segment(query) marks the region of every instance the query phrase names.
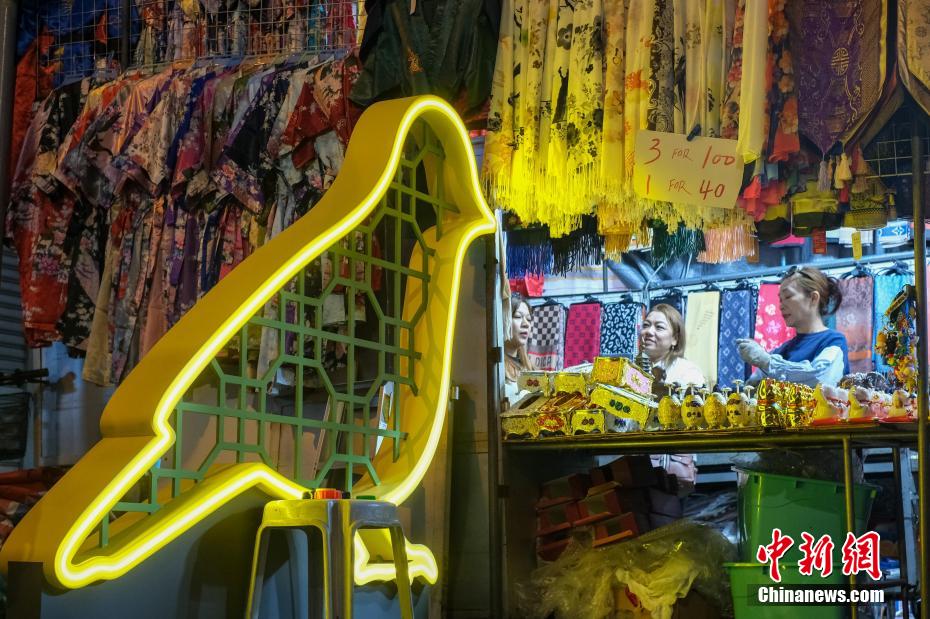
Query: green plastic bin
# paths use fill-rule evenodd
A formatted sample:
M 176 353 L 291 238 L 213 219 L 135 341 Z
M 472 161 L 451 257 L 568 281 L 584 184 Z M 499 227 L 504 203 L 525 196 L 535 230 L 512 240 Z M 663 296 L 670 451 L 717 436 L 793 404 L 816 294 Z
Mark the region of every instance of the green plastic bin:
M 791 536 L 795 544 L 780 560 L 795 564 L 803 556 L 799 548 L 802 541 L 801 532 L 808 532 L 817 539 L 824 535 L 830 535 L 838 553 L 846 539 L 845 485 L 832 482 L 765 473 L 743 469 L 735 469 L 738 475 L 739 559 L 745 562 L 754 562 L 759 545 L 771 544 L 773 528 L 779 528 L 783 534 Z M 857 536 L 865 532 L 872 504 L 877 492 L 877 486 L 856 483 L 854 494 L 855 522 Z
M 847 616 L 849 605 L 825 606 L 781 605 L 767 605 L 759 604 L 755 585 L 775 586 L 806 585 L 815 585 L 823 587 L 835 586 L 841 588 L 848 583 L 848 578 L 842 575 L 842 570 L 834 567 L 834 571 L 828 578 L 822 578 L 816 570 L 812 576 L 802 576 L 796 563 L 778 563 L 782 581 L 774 584 L 769 577 L 769 566 L 756 563 L 724 563 L 730 580 L 735 619 L 842 619 Z

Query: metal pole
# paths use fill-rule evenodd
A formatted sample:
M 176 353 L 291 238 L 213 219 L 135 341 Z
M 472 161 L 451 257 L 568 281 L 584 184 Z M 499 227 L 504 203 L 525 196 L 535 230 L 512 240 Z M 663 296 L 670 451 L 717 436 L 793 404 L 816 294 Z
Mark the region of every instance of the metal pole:
M 496 249 L 497 245 L 496 236 L 485 241 L 485 253 L 487 321 L 486 325 L 489 353 L 487 360 L 487 406 L 489 533 L 489 573 L 490 613 L 492 617 L 503 617 L 503 547 L 501 499 L 499 495 L 501 446 L 500 441 L 499 410 L 501 398 L 498 370 L 502 357 L 500 344 L 497 340 L 498 327 L 497 310 L 497 260 Z
M 12 118 L 15 82 L 17 26 L 17 0 L 0 0 L 0 61 L 0 241 L 5 234 L 5 226 L 7 207 L 9 200 L 11 179 L 9 175 L 11 159 L 15 154 L 11 153 L 12 127 Z M 2 274 L 2 262 L 0 262 L 0 274 Z
M 722 282 L 733 281 L 750 280 L 783 275 L 787 266 L 781 266 L 749 271 L 745 271 L 738 274 L 730 273 L 701 277 L 694 277 L 663 281 L 649 286 L 650 291 L 665 290 Z M 913 251 L 903 251 L 891 253 L 865 256 L 859 260 L 847 258 L 830 261 L 822 264 L 817 262 L 809 263 L 821 267 L 825 270 L 848 268 L 860 264 L 892 263 L 897 260 L 905 261 L 914 257 Z M 548 295 L 544 298 L 553 299 L 575 297 L 583 297 L 585 294 L 573 293 Z M 629 293 L 642 293 L 643 289 L 633 289 L 612 291 L 605 293 L 619 296 Z
M 910 619 L 909 602 L 909 592 L 908 561 L 907 557 L 908 551 L 906 541 L 908 537 L 905 530 L 906 525 L 904 517 L 904 503 L 906 499 L 901 468 L 902 449 L 895 447 L 892 451 L 894 481 L 897 494 L 896 501 L 896 521 L 898 541 L 899 577 L 902 581 L 901 593 L 903 608 L 903 619 Z M 910 471 L 908 466 L 908 475 Z
M 847 531 L 856 533 L 855 522 L 855 516 L 854 497 L 855 487 L 852 466 L 852 452 L 850 440 L 847 436 L 842 442 L 843 446 L 845 488 L 846 524 Z M 850 603 L 850 615 L 851 619 L 857 619 L 858 613 L 857 603 Z M 849 578 L 851 590 L 856 587 L 856 575 L 852 574 Z
M 929 618 L 930 588 L 930 555 L 925 551 L 930 536 L 930 518 L 926 517 L 930 510 L 930 482 L 927 462 L 928 446 L 927 426 L 928 418 L 928 388 L 927 373 L 928 367 L 926 253 L 924 191 L 925 178 L 922 134 L 925 124 L 921 113 L 914 113 L 911 138 L 913 187 L 914 255 L 914 267 L 917 302 L 916 328 L 918 341 L 917 356 L 918 464 L 918 487 L 919 503 L 920 591 L 921 617 Z

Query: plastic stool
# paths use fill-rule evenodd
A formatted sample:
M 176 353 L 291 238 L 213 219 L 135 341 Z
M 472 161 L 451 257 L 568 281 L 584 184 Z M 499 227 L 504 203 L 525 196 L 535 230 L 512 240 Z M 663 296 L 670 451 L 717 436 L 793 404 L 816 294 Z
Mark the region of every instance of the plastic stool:
M 305 587 L 301 581 L 301 573 L 317 567 L 322 573 L 323 616 L 327 619 L 351 619 L 354 581 L 354 540 L 358 529 L 386 529 L 390 531 L 401 615 L 402 619 L 413 619 L 412 597 L 403 531 L 397 516 L 396 506 L 391 503 L 367 500 L 279 500 L 266 503 L 257 536 L 248 605 L 250 619 L 261 619 L 262 592 L 272 534 L 305 531 L 308 548 L 315 533 L 322 537 L 322 551 L 317 558 L 309 553 L 305 554 L 307 565 L 302 564 L 302 549 L 297 547 L 297 536 L 287 535 L 288 555 L 291 561 L 290 574 L 293 608 L 310 614 L 308 601 L 301 593 L 309 594 L 310 582 Z

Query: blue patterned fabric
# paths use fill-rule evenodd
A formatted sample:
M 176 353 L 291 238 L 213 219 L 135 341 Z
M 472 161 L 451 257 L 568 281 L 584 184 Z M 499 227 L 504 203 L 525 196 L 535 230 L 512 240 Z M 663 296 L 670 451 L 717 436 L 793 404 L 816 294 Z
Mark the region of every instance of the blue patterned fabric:
M 890 274 L 886 275 L 879 275 L 874 278 L 874 318 L 872 326 L 873 330 L 873 358 L 875 371 L 884 373 L 892 369 L 883 362 L 880 355 L 874 351 L 874 344 L 876 336 L 885 322 L 885 313 L 894 297 L 908 284 L 913 284 L 913 277 L 899 274 Z
M 602 312 L 600 342 L 601 356 L 621 356 L 630 359 L 634 359 L 638 349 L 638 338 L 643 318 L 642 305 L 635 302 L 618 302 L 604 305 Z
M 650 307 L 660 304 L 665 304 L 669 305 L 678 311 L 684 319 L 685 315 L 685 297 L 679 292 L 675 292 L 652 300 Z
M 718 385 L 725 387 L 730 386 L 734 380 L 745 380 L 749 375 L 749 368 L 742 360 L 737 350 L 736 339 L 753 337 L 755 311 L 754 304 L 755 292 L 747 289 L 737 289 L 735 290 L 724 290 L 721 295 L 720 320 L 718 342 Z

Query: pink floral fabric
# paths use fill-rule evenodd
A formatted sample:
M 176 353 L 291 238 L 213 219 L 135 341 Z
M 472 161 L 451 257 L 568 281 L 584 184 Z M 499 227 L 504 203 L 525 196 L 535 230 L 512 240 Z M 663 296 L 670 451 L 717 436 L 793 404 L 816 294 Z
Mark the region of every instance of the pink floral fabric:
M 796 331 L 786 325 L 779 309 L 779 284 L 763 283 L 759 288 L 755 332 L 754 339 L 767 350 L 771 351 L 795 336 Z

